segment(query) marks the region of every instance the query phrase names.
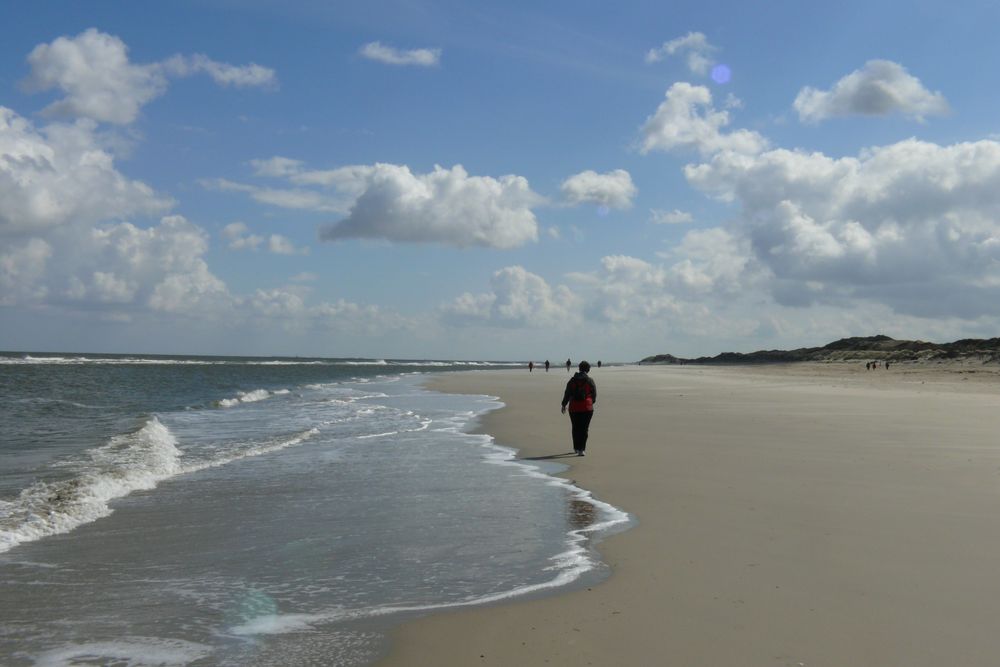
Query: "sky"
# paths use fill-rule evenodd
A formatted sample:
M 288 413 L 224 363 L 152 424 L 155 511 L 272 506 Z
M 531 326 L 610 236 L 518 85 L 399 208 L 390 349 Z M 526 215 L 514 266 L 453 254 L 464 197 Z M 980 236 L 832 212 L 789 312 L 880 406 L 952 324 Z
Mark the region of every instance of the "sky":
M 39 1 L 5 6 L 0 54 L 0 350 L 456 359 L 633 361 L 659 352 L 684 356 L 820 345 L 845 336 L 881 335 L 938 341 L 997 336 L 1000 322 L 1000 49 L 1000 6 L 986 2 L 711 2 L 457 2 L 373 0 L 364 3 L 245 0 L 80 3 Z

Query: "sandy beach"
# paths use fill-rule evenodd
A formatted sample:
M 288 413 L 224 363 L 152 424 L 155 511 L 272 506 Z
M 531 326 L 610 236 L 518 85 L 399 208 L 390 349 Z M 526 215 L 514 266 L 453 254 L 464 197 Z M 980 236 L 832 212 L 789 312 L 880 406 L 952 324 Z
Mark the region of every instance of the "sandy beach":
M 570 467 L 562 475 L 637 518 L 637 526 L 603 541 L 598 548 L 613 574 L 601 584 L 548 597 L 431 615 L 398 628 L 384 665 L 909 665 L 996 665 L 1000 654 L 1000 579 L 995 574 L 1000 545 L 1000 374 L 983 366 L 899 366 L 867 372 L 863 363 L 736 368 L 678 367 L 618 367 L 593 370 L 600 392 L 586 458 L 556 458 Z M 484 417 L 479 428 L 527 458 L 559 455 L 571 450 L 568 419 L 558 412 L 566 371 L 523 371 L 457 373 L 434 378 L 429 385 L 441 391 L 498 395 L 507 406 Z

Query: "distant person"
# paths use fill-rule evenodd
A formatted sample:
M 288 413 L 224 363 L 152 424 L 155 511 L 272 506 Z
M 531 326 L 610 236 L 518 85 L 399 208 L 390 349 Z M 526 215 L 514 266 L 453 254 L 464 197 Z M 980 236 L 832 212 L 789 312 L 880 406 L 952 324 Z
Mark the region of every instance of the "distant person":
M 589 427 L 594 411 L 597 395 L 596 383 L 588 375 L 590 364 L 582 360 L 579 365 L 579 370 L 567 383 L 561 405 L 561 412 L 565 414 L 568 408 L 572 426 L 572 435 L 574 450 L 577 456 L 584 456 L 589 432 Z
M 571 364 L 571 359 L 568 358 L 565 363 L 567 372 L 569 372 L 571 368 L 572 362 Z
M 544 363 L 545 367 L 545 372 L 548 372 L 550 367 L 550 363 L 547 359 Z
M 890 366 L 890 362 L 887 360 L 885 363 L 885 369 L 888 370 Z
M 597 363 L 597 367 L 600 369 L 602 365 L 602 363 L 600 359 Z
M 533 371 L 533 367 L 534 367 L 533 361 L 529 361 L 528 367 L 529 369 L 529 373 Z

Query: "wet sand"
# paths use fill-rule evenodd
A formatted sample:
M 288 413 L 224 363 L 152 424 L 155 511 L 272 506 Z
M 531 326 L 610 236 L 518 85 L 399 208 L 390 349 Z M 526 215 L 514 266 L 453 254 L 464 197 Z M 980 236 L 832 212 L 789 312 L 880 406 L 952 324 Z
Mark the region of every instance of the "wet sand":
M 613 571 L 600 585 L 543 598 L 432 615 L 406 624 L 396 631 L 386 665 L 995 665 L 1000 654 L 1000 579 L 995 574 L 1000 541 L 1000 373 L 977 365 L 898 366 L 866 372 L 863 363 L 754 367 L 622 367 L 593 370 L 600 392 L 586 458 L 557 458 L 571 467 L 562 474 L 637 518 L 638 525 L 599 544 L 599 550 Z M 432 389 L 498 395 L 508 406 L 485 416 L 480 429 L 529 458 L 571 452 L 569 419 L 558 412 L 566 370 L 454 373 L 431 380 Z

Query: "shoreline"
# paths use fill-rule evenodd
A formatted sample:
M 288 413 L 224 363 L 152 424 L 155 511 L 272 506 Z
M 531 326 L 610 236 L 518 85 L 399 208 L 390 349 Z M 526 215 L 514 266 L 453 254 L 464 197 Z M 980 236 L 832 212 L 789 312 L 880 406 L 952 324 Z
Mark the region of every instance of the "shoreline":
M 1000 448 L 993 442 L 1000 429 L 1000 373 L 988 368 L 969 381 L 968 367 L 867 371 L 843 364 L 800 364 L 765 367 L 608 367 L 592 372 L 601 389 L 586 458 L 558 457 L 571 450 L 568 421 L 557 412 L 566 371 L 465 372 L 429 377 L 425 386 L 438 391 L 497 395 L 506 406 L 481 416 L 475 432 L 492 434 L 498 444 L 516 449 L 520 458 L 550 457 L 569 466 L 558 474 L 638 519 L 637 526 L 603 539 L 596 549 L 613 574 L 602 582 L 582 590 L 558 590 L 547 596 L 438 613 L 405 622 L 390 634 L 390 650 L 379 665 L 777 664 L 782 665 L 902 664 L 991 664 L 1000 647 L 990 620 L 1000 613 L 1000 585 L 993 583 L 993 559 L 1000 546 L 1000 531 L 992 517 L 1000 502 Z

